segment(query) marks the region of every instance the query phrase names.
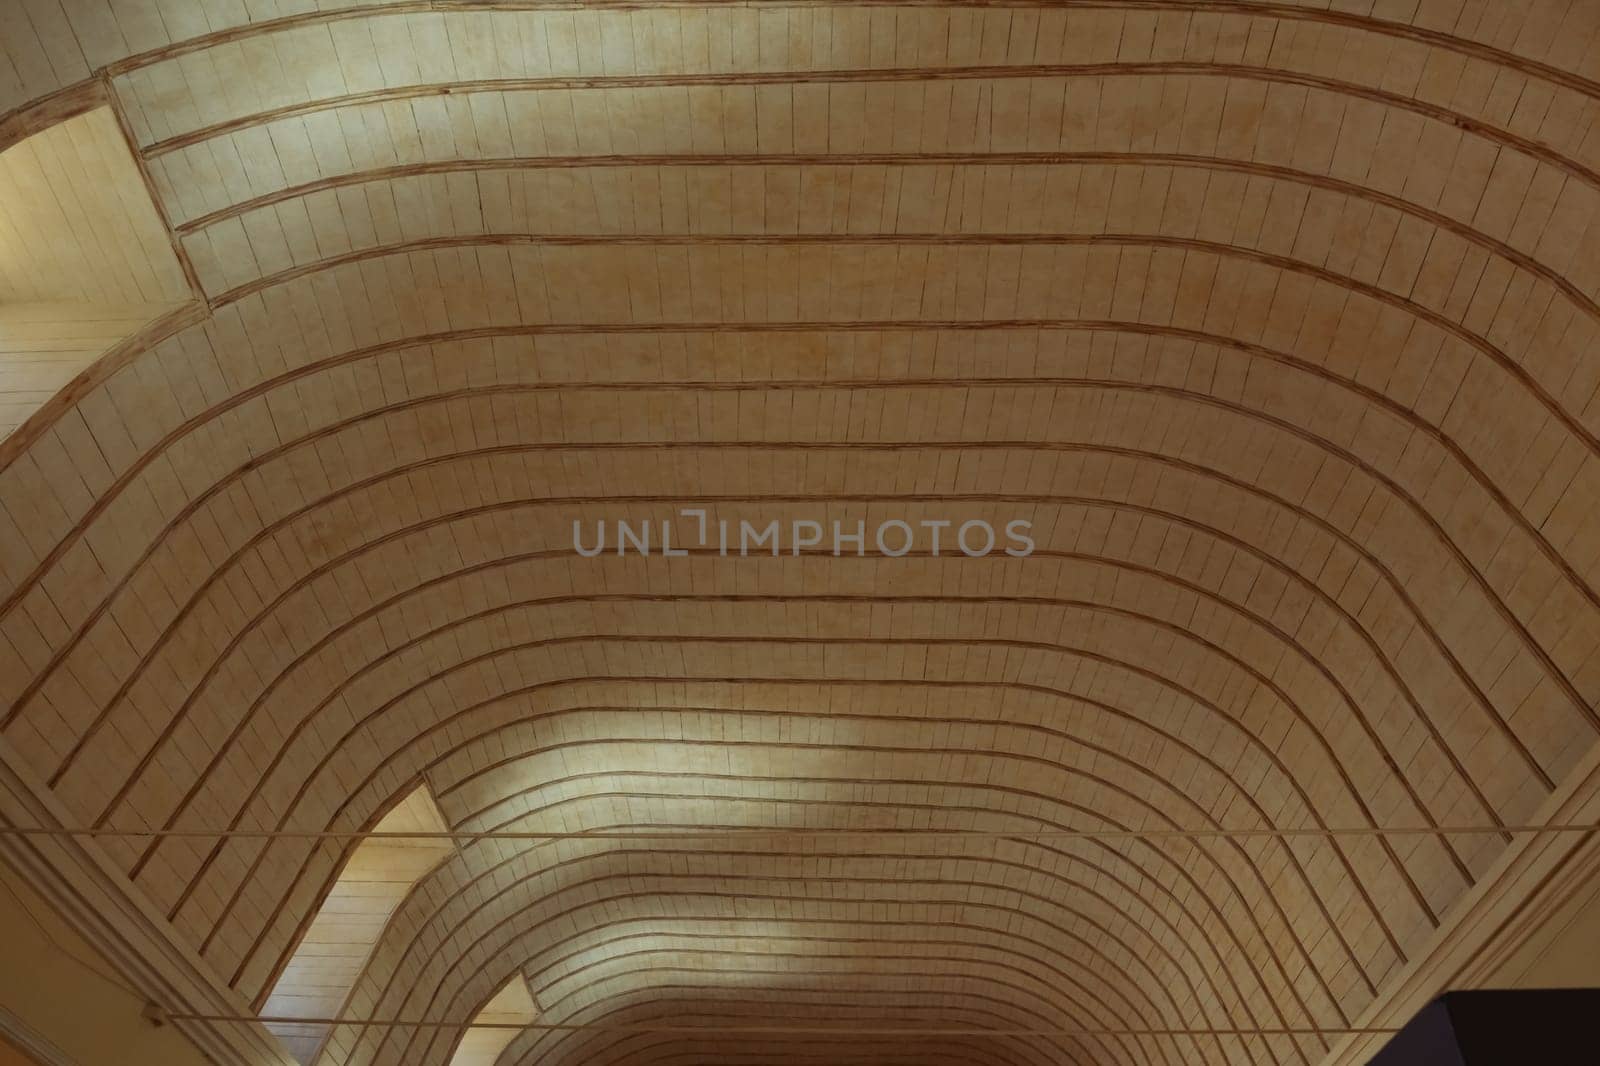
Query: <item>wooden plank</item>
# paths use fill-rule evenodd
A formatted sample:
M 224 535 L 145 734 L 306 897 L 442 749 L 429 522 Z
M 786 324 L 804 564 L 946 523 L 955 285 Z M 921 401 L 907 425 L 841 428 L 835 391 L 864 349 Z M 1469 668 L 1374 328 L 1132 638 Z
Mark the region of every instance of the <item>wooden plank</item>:
M 261 1009 L 262 1016 L 338 1017 L 390 917 L 417 881 L 455 851 L 454 844 L 447 840 L 421 838 L 410 840 L 367 840 L 355 849 Z M 441 833 L 449 829 L 426 787 L 420 785 L 400 802 L 374 827 L 377 833 Z M 300 1063 L 310 1066 L 331 1028 L 325 1025 L 294 1025 L 269 1022 L 268 1027 Z

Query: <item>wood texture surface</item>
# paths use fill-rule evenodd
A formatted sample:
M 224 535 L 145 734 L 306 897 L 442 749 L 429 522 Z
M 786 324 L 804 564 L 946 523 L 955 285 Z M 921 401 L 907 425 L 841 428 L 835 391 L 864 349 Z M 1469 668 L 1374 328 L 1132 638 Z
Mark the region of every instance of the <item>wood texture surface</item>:
M 457 1045 L 450 1061 L 450 1066 L 494 1066 L 500 1055 L 516 1035 L 516 1026 L 525 1027 L 537 1018 L 538 1011 L 520 974 L 512 977 L 505 987 L 495 994 L 473 1020 L 478 1026 L 493 1026 L 498 1028 L 477 1028 L 467 1030 Z
M 191 299 L 191 292 L 172 250 L 168 232 L 142 185 L 139 172 L 110 107 L 100 107 L 41 131 L 0 153 L 0 304 L 75 301 L 80 303 L 170 305 Z
M 454 850 L 450 842 L 422 837 L 373 838 L 359 842 L 271 991 L 262 1015 L 311 1018 L 338 1017 L 390 917 L 416 883 Z M 438 834 L 448 830 L 426 789 L 420 786 L 376 823 L 375 832 L 389 834 Z M 298 1062 L 308 1066 L 319 1056 L 331 1030 L 329 1025 L 268 1024 Z
M 737 3 L 394 0 L 249 5 L 25 0 L 0 7 L 0 111 L 19 117 L 75 85 L 103 84 L 183 286 L 205 302 L 93 365 L 0 455 L 0 748 L 71 827 L 87 829 L 130 900 L 250 1009 L 348 1019 L 294 1037 L 315 1066 L 938 1063 L 1019 1066 L 1312 1066 L 1346 1062 L 1430 982 L 1479 971 L 1436 962 L 1464 916 L 1559 911 L 1532 874 L 1528 835 L 1592 759 L 1600 724 L 1600 5 L 1590 3 L 922 2 Z M 580 557 L 573 524 L 678 522 L 691 507 L 712 523 L 1031 522 L 1030 556 L 833 551 Z M 383 906 L 369 953 L 327 917 L 376 899 L 360 836 L 424 786 L 452 831 L 589 834 L 571 839 L 466 838 Z M 524 984 L 543 1029 L 464 1031 Z M 339 981 L 301 995 L 328 944 Z M 605 840 L 602 830 L 724 835 Z
M 171 309 L 167 304 L 0 303 L 0 438 L 8 436 L 107 351 Z
M 194 298 L 199 286 L 192 287 L 175 253 L 180 246 L 151 198 L 131 149 L 109 105 L 105 85 L 95 82 L 93 92 L 59 93 L 0 130 L 0 442 L 8 438 L 48 405 L 56 410 L 100 358 L 132 337 L 142 346 L 144 330 Z

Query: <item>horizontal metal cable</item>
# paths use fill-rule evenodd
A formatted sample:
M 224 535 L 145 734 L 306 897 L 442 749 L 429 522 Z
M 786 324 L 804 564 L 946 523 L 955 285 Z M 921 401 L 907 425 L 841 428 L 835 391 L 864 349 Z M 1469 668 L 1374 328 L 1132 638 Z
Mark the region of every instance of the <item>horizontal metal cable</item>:
M 749 1026 L 639 1025 L 603 1023 L 487 1022 L 455 1022 L 400 1019 L 345 1019 L 322 1017 L 224 1015 L 173 1013 L 164 1015 L 171 1020 L 205 1023 L 258 1023 L 278 1025 L 333 1025 L 366 1028 L 384 1027 L 455 1030 L 470 1029 L 505 1030 L 592 1031 L 627 1033 L 646 1033 L 748 1035 L 1006 1036 L 1045 1036 L 1068 1037 L 1094 1035 L 1165 1036 L 1210 1036 L 1394 1034 L 1398 1027 L 1221 1027 L 1073 1028 L 1069 1029 L 945 1027 Z
M 964 830 L 865 828 L 768 829 L 714 828 L 673 831 L 594 831 L 540 832 L 503 830 L 479 831 L 332 831 L 88 828 L 0 826 L 0 836 L 220 839 L 358 840 L 533 841 L 592 840 L 644 841 L 775 840 L 822 838 L 905 838 L 941 840 L 1146 839 L 1272 838 L 1277 839 L 1367 837 L 1432 837 L 1466 835 L 1600 833 L 1600 825 L 1582 822 L 1499 826 L 1484 825 L 1323 828 L 1260 828 L 1065 830 Z

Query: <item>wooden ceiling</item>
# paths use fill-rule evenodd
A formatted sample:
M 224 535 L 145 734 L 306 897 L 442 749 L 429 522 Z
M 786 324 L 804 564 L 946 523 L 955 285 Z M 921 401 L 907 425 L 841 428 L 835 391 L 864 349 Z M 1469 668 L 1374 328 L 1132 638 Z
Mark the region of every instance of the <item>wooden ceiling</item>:
M 23 138 L 22 123 L 0 124 L 0 437 L 9 436 L 99 356 L 146 325 L 194 299 L 176 250 L 178 246 L 145 187 L 128 141 L 111 107 L 98 106 L 60 122 L 54 114 L 37 117 L 37 131 Z M 80 104 L 104 103 L 104 93 L 82 93 Z M 19 138 L 8 146 L 7 125 Z
M 1339 1063 L 1512 855 L 1586 773 L 1600 729 L 1600 3 L 1561 0 L 776 2 L 14 0 L 0 5 L 0 142 L 99 85 L 123 122 L 205 312 L 167 337 L 125 347 L 0 453 L 0 751 L 31 824 L 124 834 L 11 841 L 54 871 L 73 865 L 147 924 L 164 995 L 225 1015 L 259 1012 L 364 831 L 423 783 L 453 830 L 547 835 L 467 840 L 398 905 L 318 1061 L 329 1066 L 447 1064 L 462 1026 L 520 974 L 540 1011 L 500 1066 L 628 1063 L 1301 1064 Z M 1031 521 L 1038 548 L 1030 555 L 578 557 L 572 524 L 670 519 L 697 506 L 714 521 Z M 184 1025 L 218 1062 L 285 1062 L 261 1029 L 224 1021 Z M 711 832 L 689 840 L 550 838 L 596 832 Z

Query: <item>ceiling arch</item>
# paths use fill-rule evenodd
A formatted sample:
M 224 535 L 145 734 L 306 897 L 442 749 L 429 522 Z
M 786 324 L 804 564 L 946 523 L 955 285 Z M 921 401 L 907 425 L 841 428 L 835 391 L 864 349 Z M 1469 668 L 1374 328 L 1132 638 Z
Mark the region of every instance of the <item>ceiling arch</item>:
M 498 1061 L 530 1062 L 1319 1064 L 1402 983 L 1589 755 L 1600 732 L 1600 360 L 1599 16 L 1584 4 L 1377 5 L 1351 12 L 1291 3 L 1094 2 L 735 4 L 411 0 L 250 10 L 174 0 L 158 16 L 123 0 L 81 9 L 27 0 L 0 33 L 0 138 L 87 80 L 102 82 L 198 288 L 201 318 L 104 361 L 0 454 L 0 740 L 63 824 L 94 831 L 97 862 L 228 1003 L 258 1011 L 361 836 L 420 784 L 464 839 L 393 913 L 317 1061 L 324 1066 L 448 1063 L 460 1028 L 520 974 L 541 1012 Z M 1024 558 L 795 552 L 580 558 L 574 524 L 678 520 L 686 506 L 727 521 L 1029 520 L 1037 549 Z

